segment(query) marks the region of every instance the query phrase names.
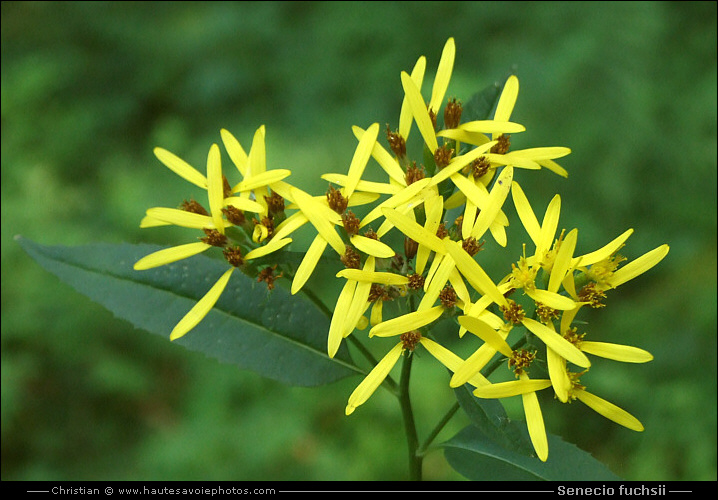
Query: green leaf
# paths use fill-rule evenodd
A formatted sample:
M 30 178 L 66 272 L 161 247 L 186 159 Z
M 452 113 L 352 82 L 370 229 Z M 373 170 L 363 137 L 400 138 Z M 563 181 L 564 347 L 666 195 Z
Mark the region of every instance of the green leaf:
M 525 481 L 545 480 L 550 481 L 612 481 L 620 479 L 603 464 L 586 452 L 554 435 L 548 434 L 549 454 L 547 462 L 541 462 L 538 458 L 513 451 L 488 438 L 475 426 L 469 425 L 443 444 L 447 461 L 459 473 L 472 480 Z
M 278 287 L 269 292 L 265 284 L 257 282 L 239 272 L 235 272 L 215 307 L 194 329 L 174 343 L 284 383 L 301 386 L 314 386 L 330 383 L 359 372 L 352 362 L 345 344 L 332 360 L 327 356 L 326 347 L 329 319 L 312 302 Z M 200 255 L 158 268 L 144 271 L 135 271 L 132 266 L 138 259 L 161 248 L 153 245 L 109 244 L 94 244 L 75 247 L 41 245 L 20 237 L 16 237 L 25 251 L 46 269 L 77 290 L 137 327 L 168 338 L 172 328 L 195 304 L 227 269 L 226 262 Z
M 462 117 L 462 122 L 466 122 L 491 119 L 492 113 L 497 103 L 503 89 L 503 84 L 493 83 L 482 90 L 473 94 L 467 102 L 463 104 Z
M 526 434 L 522 433 L 518 423 L 510 420 L 502 404 L 496 399 L 485 399 L 475 397 L 472 393 L 473 386 L 466 384 L 455 389 L 455 394 L 460 405 L 475 427 L 487 438 L 509 450 L 528 456 L 532 454 L 533 448 L 530 440 Z

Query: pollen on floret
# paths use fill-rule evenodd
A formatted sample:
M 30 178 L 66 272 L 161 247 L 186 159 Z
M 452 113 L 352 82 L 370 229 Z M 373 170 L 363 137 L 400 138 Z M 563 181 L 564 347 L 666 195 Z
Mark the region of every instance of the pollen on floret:
M 453 287 L 446 285 L 439 294 L 439 299 L 444 307 L 448 309 L 453 308 L 456 304 L 458 297 Z
M 484 242 L 479 243 L 474 237 L 469 237 L 462 241 L 462 248 L 472 257 L 478 253 L 482 248 Z
M 337 213 L 341 215 L 346 211 L 348 204 L 348 199 L 343 196 L 340 191 L 331 186 L 330 186 L 328 191 L 326 193 L 327 202 L 330 208 Z
M 450 148 L 446 145 L 443 145 L 434 151 L 434 159 L 436 166 L 440 169 L 442 169 L 448 165 L 454 153 L 454 149 Z
M 587 273 L 590 279 L 600 284 L 608 283 L 613 274 L 622 262 L 628 259 L 618 254 L 614 254 L 608 258 L 594 264 L 590 268 Z
M 448 100 L 447 104 L 444 110 L 444 124 L 446 129 L 453 129 L 459 126 L 462 113 L 463 110 L 461 102 L 456 99 L 457 98 L 453 98 Z
M 414 273 L 408 276 L 409 281 L 408 284 L 408 288 L 412 290 L 419 290 L 423 289 L 425 280 L 424 276 L 419 274 Z
M 235 267 L 239 267 L 243 265 L 244 261 L 240 248 L 237 246 L 231 247 L 231 246 L 224 249 L 223 252 L 225 258 L 231 265 Z
M 243 211 L 231 205 L 228 205 L 220 210 L 226 215 L 228 221 L 233 224 L 237 226 L 241 226 L 246 222 L 246 218 Z
M 258 273 L 257 282 L 266 282 L 267 286 L 267 289 L 271 291 L 275 287 L 274 282 L 277 279 L 283 276 L 283 274 L 281 271 L 278 275 L 274 275 L 277 265 L 275 265 L 270 267 L 268 266 Z
M 341 256 L 340 261 L 344 264 L 346 268 L 353 269 L 359 269 L 361 264 L 360 259 L 360 254 L 351 247 L 346 245 L 346 249 L 344 255 Z
M 572 344 L 578 347 L 585 336 L 585 333 L 581 334 L 577 334 L 577 327 L 567 329 L 563 334 L 563 337 L 567 340 Z
M 252 238 L 257 244 L 272 237 L 274 232 L 274 224 L 273 220 L 269 217 L 263 216 L 260 221 L 253 219 L 255 225 Z
M 276 192 L 272 192 L 270 197 L 264 196 L 264 199 L 267 204 L 268 212 L 271 215 L 279 214 L 284 212 L 285 206 L 285 201 L 283 197 Z
M 209 214 L 200 203 L 192 199 L 188 201 L 184 200 L 182 204 L 180 205 L 179 209 L 185 211 L 192 213 L 208 216 Z
M 518 266 L 512 263 L 511 283 L 514 288 L 522 288 L 526 290 L 535 290 L 535 280 L 537 272 L 537 269 L 529 266 L 527 260 L 522 256 L 518 262 Z
M 414 351 L 417 344 L 418 344 L 422 337 L 421 333 L 417 330 L 413 330 L 402 334 L 401 333 L 400 340 L 402 344 L 402 349 L 410 351 Z
M 345 229 L 348 235 L 352 236 L 358 234 L 361 221 L 354 214 L 351 210 L 349 210 L 342 215 L 342 222 Z
M 484 155 L 472 161 L 466 168 L 468 173 L 469 172 L 473 175 L 474 179 L 478 179 L 484 176 L 489 170 L 491 166 L 490 162 Z
M 584 302 L 589 304 L 593 308 L 601 308 L 607 306 L 601 301 L 606 298 L 606 294 L 601 290 L 596 287 L 596 283 L 592 282 L 586 285 L 579 291 L 578 296 L 580 302 Z
M 521 322 L 525 316 L 525 312 L 521 305 L 510 299 L 507 299 L 507 306 L 500 306 L 500 309 L 503 314 L 504 318 L 508 323 L 513 324 L 521 324 Z
M 544 304 L 540 303 L 536 303 L 536 314 L 540 320 L 544 323 L 548 323 L 560 316 L 560 311 L 552 308 Z
M 436 232 L 436 236 L 440 239 L 444 239 L 445 237 L 449 235 L 449 233 L 447 229 L 446 228 L 445 222 L 442 221 L 437 228 Z
M 525 373 L 526 370 L 534 360 L 536 356 L 536 351 L 532 352 L 522 349 L 513 351 L 511 358 L 508 359 L 508 367 L 514 371 L 516 378 Z
M 203 230 L 206 236 L 199 239 L 204 243 L 214 246 L 219 247 L 224 247 L 227 242 L 227 237 L 215 229 L 210 229 L 204 228 Z
M 509 151 L 510 147 L 510 135 L 506 134 L 503 134 L 497 138 L 498 143 L 491 148 L 490 152 L 494 154 L 505 154 Z
M 415 160 L 412 164 L 407 167 L 405 175 L 405 179 L 407 186 L 425 178 L 426 174 L 423 166 L 417 166 Z
M 396 156 L 400 159 L 404 158 L 406 155 L 406 143 L 404 138 L 397 132 L 392 132 L 387 124 L 386 134 L 389 145 L 392 150 Z
M 416 241 L 412 239 L 405 235 L 404 242 L 404 253 L 407 259 L 409 260 L 413 259 L 416 255 L 418 250 L 419 245 Z
M 580 377 L 584 375 L 588 371 L 586 370 L 579 373 L 567 372 L 569 378 L 570 384 L 568 391 L 568 401 L 569 403 L 576 399 L 577 399 L 575 392 L 585 390 L 585 386 L 580 383 Z

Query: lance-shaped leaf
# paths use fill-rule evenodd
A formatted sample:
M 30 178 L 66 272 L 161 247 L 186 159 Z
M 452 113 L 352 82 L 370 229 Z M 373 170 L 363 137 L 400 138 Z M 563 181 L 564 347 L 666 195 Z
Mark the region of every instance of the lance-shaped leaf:
M 344 345 L 331 360 L 326 350 L 329 319 L 314 304 L 279 287 L 268 293 L 266 286 L 236 271 L 214 308 L 191 332 L 174 343 L 284 383 L 301 386 L 315 386 L 329 383 L 360 372 L 353 364 Z M 225 262 L 200 255 L 158 268 L 145 271 L 134 271 L 133 264 L 142 257 L 161 248 L 155 245 L 95 244 L 76 247 L 46 246 L 18 237 L 18 242 L 39 264 L 75 289 L 137 327 L 168 338 L 173 326 L 203 297 L 209 288 L 229 267 Z
M 520 480 L 529 481 L 543 480 L 550 481 L 614 481 L 620 479 L 603 464 L 586 452 L 554 435 L 548 434 L 548 444 L 550 451 L 550 458 L 545 462 L 514 450 L 489 438 L 477 427 L 469 425 L 448 441 L 442 444 L 448 462 L 459 473 L 472 480 L 516 481 Z M 522 435 L 526 434 L 526 429 L 519 426 Z

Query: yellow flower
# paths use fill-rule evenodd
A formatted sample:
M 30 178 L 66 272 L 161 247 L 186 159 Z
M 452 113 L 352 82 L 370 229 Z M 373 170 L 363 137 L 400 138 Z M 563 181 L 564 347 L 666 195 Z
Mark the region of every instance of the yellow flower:
M 533 446 L 539 459 L 545 462 L 548 457 L 548 444 L 543 417 L 536 392 L 551 386 L 551 381 L 543 379 L 530 379 L 525 369 L 533 359 L 534 355 L 525 351 L 514 351 L 509 354 L 510 366 L 515 367 L 515 373 L 518 380 L 478 386 L 472 393 L 476 396 L 482 398 L 501 398 L 521 395 L 529 435 Z M 508 348 L 507 344 L 501 349 L 502 353 Z
M 560 323 L 560 332 L 562 336 L 584 353 L 623 362 L 636 363 L 643 363 L 651 361 L 653 357 L 649 352 L 636 347 L 610 343 L 584 340 L 586 334 L 578 334 L 576 328 L 572 328 L 571 325 L 579 310 L 585 304 L 581 303 L 575 309 L 563 311 Z M 547 362 L 549 374 L 557 397 L 563 402 L 568 402 L 572 388 L 571 376 L 566 366 L 566 360 L 560 354 L 549 348 L 547 352 Z M 548 327 L 553 328 L 553 324 L 549 323 Z
M 644 427 L 640 421 L 632 415 L 619 407 L 593 394 L 586 391 L 584 386 L 580 384 L 579 378 L 584 372 L 581 374 L 570 373 L 570 377 L 572 385 L 569 394 L 569 402 L 576 399 L 582 402 L 601 415 L 629 429 L 639 432 L 643 431 Z
M 183 210 L 164 208 L 152 208 L 147 210 L 147 217 L 160 223 L 202 229 L 206 236 L 197 242 L 180 245 L 154 252 L 138 260 L 134 265 L 134 270 L 147 270 L 181 260 L 201 253 L 213 246 L 224 248 L 225 259 L 232 265 L 173 329 L 169 339 L 174 340 L 183 336 L 196 326 L 212 309 L 224 290 L 235 268 L 242 264 L 246 259 L 266 255 L 281 248 L 289 243 L 291 239 L 274 239 L 268 244 L 242 257 L 237 248 L 228 247 L 228 241 L 225 235 L 225 228 L 231 226 L 230 222 L 224 220 L 222 210 L 226 206 L 235 203 L 245 210 L 261 211 L 262 207 L 254 201 L 243 199 L 238 202 L 233 197 L 225 198 L 224 185 L 219 147 L 214 143 L 208 152 L 207 167 L 207 176 L 204 183 L 208 193 L 210 214 L 206 215 Z M 191 167 L 164 150 L 155 151 L 164 164 L 173 164 L 173 169 L 200 182 L 199 177 L 192 173 Z
M 405 100 L 418 127 L 420 132 L 432 154 L 439 148 L 435 133 L 434 123 L 450 81 L 455 57 L 455 44 L 453 38 L 449 38 L 444 46 L 432 89 L 431 96 L 428 106 L 420 95 L 421 78 L 414 78 L 405 72 L 401 73 L 402 86 L 405 92 Z M 400 133 L 406 138 L 409 133 L 408 129 L 403 132 L 400 119 Z
M 463 123 L 456 127 L 438 132 L 438 136 L 473 145 L 480 146 L 491 140 L 498 141 L 502 144 L 483 157 L 490 165 L 490 170 L 485 176 L 484 182 L 488 183 L 491 179 L 495 168 L 502 165 L 511 165 L 519 168 L 534 169 L 546 168 L 566 178 L 569 173 L 553 160 L 566 156 L 572 151 L 568 148 L 562 147 L 545 147 L 508 151 L 510 144 L 508 134 L 516 133 L 525 130 L 523 126 L 509 121 L 518 95 L 519 83 L 517 76 L 511 75 L 506 81 L 497 105 L 493 120 L 487 120 Z
M 250 198 L 257 201 L 263 208 L 262 215 L 267 215 L 267 203 L 265 198 L 271 194 L 269 188 L 273 184 L 280 182 L 292 173 L 287 169 L 280 169 L 266 170 L 265 126 L 261 125 L 255 133 L 249 155 L 245 152 L 238 140 L 226 129 L 221 129 L 221 136 L 226 149 L 232 161 L 244 179 L 231 188 L 232 193 L 239 194 L 239 198 Z
M 356 408 L 366 402 L 387 377 L 403 353 L 411 356 L 418 344 L 423 345 L 429 353 L 447 367 L 456 365 L 458 357 L 437 343 L 425 337 L 417 330 L 411 330 L 401 334 L 395 333 L 391 336 L 400 335 L 400 341 L 384 356 L 355 389 L 350 396 L 345 411 L 346 416 L 352 414 Z M 489 383 L 483 377 L 478 376 L 470 381 L 477 385 L 483 385 Z

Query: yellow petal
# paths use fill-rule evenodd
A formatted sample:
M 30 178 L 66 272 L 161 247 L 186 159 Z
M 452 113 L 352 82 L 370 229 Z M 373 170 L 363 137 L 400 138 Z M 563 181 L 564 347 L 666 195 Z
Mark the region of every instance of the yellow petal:
M 436 137 L 434 128 L 428 112 L 426 104 L 423 99 L 419 90 L 414 82 L 406 72 L 401 72 L 402 85 L 407 99 L 418 128 L 426 144 L 433 154 L 438 148 L 438 143 Z
M 471 316 L 460 316 L 458 319 L 460 325 L 483 340 L 497 351 L 510 358 L 514 352 L 499 333 L 481 320 Z
M 484 295 L 488 295 L 491 299 L 499 305 L 507 305 L 506 299 L 491 279 L 481 267 L 462 247 L 460 243 L 447 240 L 444 243 L 446 249 L 451 256 L 460 272 L 475 289 Z
M 379 123 L 374 123 L 363 134 L 355 151 L 348 173 L 348 180 L 344 192 L 345 197 L 350 197 L 354 191 L 363 173 L 371 154 L 378 135 L 379 127 Z
M 548 169 L 561 176 L 565 178 L 568 177 L 568 172 L 562 167 L 552 160 L 548 159 L 546 160 L 539 160 L 538 163 L 543 167 Z
M 373 303 L 371 314 L 370 321 L 371 326 L 374 326 L 382 322 L 383 318 L 382 314 L 383 306 L 383 300 L 378 300 Z
M 569 270 L 571 262 L 577 241 L 577 229 L 573 229 L 566 236 L 562 242 L 556 255 L 554 263 L 551 272 L 549 282 L 547 288 L 548 292 L 557 292 L 562 282 Z
M 450 387 L 455 388 L 463 385 L 468 382 L 475 387 L 486 385 L 483 380 L 489 381 L 480 374 L 480 370 L 489 363 L 497 351 L 488 344 L 484 344 L 464 361 L 452 369 L 447 364 L 446 366 L 453 370 L 454 374 L 450 380 Z
M 433 110 L 437 116 L 441 108 L 443 99 L 448 88 L 453 68 L 455 57 L 455 43 L 453 38 L 449 38 L 444 46 L 432 89 L 432 94 L 428 108 Z
M 205 295 L 180 321 L 174 328 L 170 335 L 170 340 L 175 340 L 183 336 L 195 327 L 209 312 L 213 308 L 226 286 L 233 272 L 236 268 L 232 267 L 224 273 Z
M 539 239 L 536 243 L 536 251 L 535 255 L 540 259 L 543 259 L 544 254 L 549 250 L 553 242 L 559 220 L 561 203 L 560 197 L 557 193 L 551 201 L 548 206 L 543 219 Z
M 346 320 L 347 316 L 356 287 L 357 281 L 348 280 L 345 284 L 340 293 L 335 306 L 334 313 L 331 320 L 328 336 L 328 354 L 330 358 L 333 358 L 340 346 L 343 338 L 344 324 Z
M 584 304 L 582 303 L 577 303 L 577 307 L 573 309 L 568 309 L 563 311 L 561 318 L 560 327 L 560 332 L 566 332 L 570 327 L 575 317 L 578 313 L 580 309 Z
M 369 298 L 372 286 L 372 282 L 358 282 L 348 310 L 346 314 L 346 318 L 344 324 L 343 337 L 347 337 L 355 328 L 362 319 L 366 320 L 363 315 L 370 305 Z M 363 267 L 363 271 L 369 272 L 373 272 L 375 268 L 375 258 L 372 256 L 368 256 Z
M 161 207 L 153 207 L 146 211 L 147 216 L 158 221 L 183 227 L 200 229 L 205 228 L 216 228 L 214 219 L 212 217 L 176 209 Z M 222 227 L 230 225 L 228 222 L 224 221 Z
M 256 130 L 248 158 L 248 167 L 246 175 L 251 177 L 257 175 L 266 171 L 266 159 L 265 136 L 265 126 L 263 125 Z
M 248 191 L 267 186 L 273 183 L 278 182 L 291 175 L 291 171 L 286 169 L 275 169 L 256 174 L 255 174 L 234 186 L 232 190 L 233 193 Z
M 326 241 L 319 233 L 313 241 L 306 253 L 295 274 L 291 287 L 291 293 L 295 294 L 302 288 L 313 272 L 327 245 Z
M 141 220 L 140 224 L 140 228 L 158 227 L 163 226 L 170 225 L 169 223 L 156 219 L 156 218 L 145 215 Z
M 519 83 L 518 79 L 515 75 L 511 75 L 506 81 L 497 105 L 496 110 L 493 118 L 498 121 L 508 121 L 514 108 L 519 89 Z
M 264 211 L 264 207 L 260 204 L 248 198 L 234 197 L 229 197 L 224 199 L 225 206 L 229 205 L 234 207 L 240 210 L 248 211 L 256 213 L 261 213 Z
M 297 212 L 292 215 L 286 219 L 275 228 L 275 232 L 274 237 L 280 239 L 292 233 L 299 228 L 308 222 L 307 217 L 301 212 Z
M 476 132 L 470 132 L 457 128 L 455 129 L 447 129 L 438 131 L 436 135 L 439 137 L 443 137 L 455 140 L 455 141 L 478 146 L 485 144 L 491 140 L 484 134 Z
M 395 285 L 400 286 L 408 283 L 408 279 L 406 276 L 385 272 L 372 272 L 356 269 L 345 269 L 340 271 L 335 275 L 338 277 L 342 277 L 351 280 L 388 285 Z
M 440 362 L 452 372 L 456 371 L 461 366 L 464 364 L 464 360 L 456 354 L 442 346 L 436 342 L 426 337 L 422 337 L 419 342 Z M 475 387 L 491 384 L 483 375 L 482 375 L 478 371 L 466 381 Z
M 425 228 L 413 221 L 408 217 L 391 208 L 385 208 L 381 211 L 387 219 L 398 229 L 404 234 L 418 243 L 425 246 L 438 253 L 443 254 L 446 252 L 441 240 L 434 234 L 428 232 Z
M 535 393 L 522 394 L 522 398 L 528 431 L 535 451 L 539 459 L 545 462 L 548 457 L 548 445 L 544 422 L 538 399 Z
M 381 323 L 373 327 L 369 332 L 369 336 L 387 337 L 401 334 L 418 329 L 431 323 L 440 317 L 444 310 L 443 306 L 437 306 L 430 309 L 409 313 Z
M 568 402 L 569 390 L 572 385 L 567 372 L 565 359 L 559 355 L 551 348 L 547 348 L 547 364 L 550 380 L 557 398 L 562 402 Z
M 146 256 L 137 261 L 134 265 L 134 270 L 145 270 L 168 264 L 174 262 L 196 255 L 211 247 L 211 245 L 201 242 L 197 242 L 173 247 L 157 251 Z
M 230 158 L 242 175 L 242 177 L 246 175 L 248 160 L 248 156 L 237 139 L 228 131 L 225 129 L 220 129 L 221 137 L 228 154 L 229 154 Z
M 644 428 L 640 421 L 629 413 L 617 406 L 601 398 L 583 390 L 574 391 L 574 395 L 581 401 L 595 411 L 605 417 L 629 429 L 640 432 L 644 430 Z
M 160 147 L 157 147 L 153 150 L 156 157 L 164 164 L 174 172 L 186 180 L 194 184 L 203 189 L 207 189 L 207 178 L 193 167 L 183 160 L 172 153 Z
M 549 347 L 555 351 L 559 355 L 578 366 L 588 368 L 591 364 L 587 357 L 576 347 L 563 337 L 547 326 L 535 320 L 528 318 L 524 318 L 521 323 L 533 333 Z
M 573 259 L 571 265 L 572 269 L 578 266 L 580 260 L 580 265 L 587 266 L 594 264 L 608 258 L 621 248 L 625 242 L 631 235 L 633 233 L 633 229 L 629 229 L 603 247 L 595 251 Z
M 448 165 L 435 174 L 431 179 L 431 185 L 437 185 L 444 181 L 464 168 L 480 157 L 485 155 L 487 151 L 497 143 L 496 141 L 492 141 L 476 148 L 462 155 L 452 158 Z
M 478 120 L 461 124 L 458 128 L 467 132 L 474 133 L 482 133 L 487 134 L 500 135 L 505 133 L 510 134 L 525 131 L 525 127 L 523 125 L 516 123 L 507 121 L 487 120 Z
M 406 140 L 408 139 L 413 121 L 413 115 L 406 95 L 403 100 L 400 112 L 399 127 L 399 134 Z M 421 91 L 426 65 L 426 59 L 424 56 L 420 56 L 415 65 L 412 71 L 411 78 L 414 82 L 417 88 Z
M 373 182 L 364 180 L 360 180 L 356 186 L 356 190 L 364 192 L 393 195 L 400 191 L 401 187 L 395 184 L 387 183 Z M 321 175 L 322 179 L 334 184 L 345 186 L 348 179 L 347 175 L 330 173 Z
M 221 209 L 224 205 L 224 192 L 220 153 L 219 147 L 213 143 L 208 154 L 207 165 L 208 194 L 209 198 L 210 214 L 218 231 L 224 234 L 224 227 Z
M 638 363 L 644 363 L 653 360 L 652 354 L 640 348 L 629 346 L 609 343 L 590 341 L 582 341 L 579 348 L 584 352 L 605 358 L 623 362 Z
M 351 243 L 359 250 L 369 255 L 380 258 L 394 258 L 395 252 L 391 247 L 380 241 L 360 235 L 355 235 L 350 238 Z
M 416 198 L 422 190 L 431 182 L 431 178 L 425 178 L 411 184 L 375 207 L 363 218 L 360 224 L 360 228 L 365 226 L 383 215 L 382 210 L 384 208 L 395 208 L 401 205 L 409 202 Z
M 540 238 L 541 227 L 528 200 L 520 186 L 517 182 L 513 182 L 512 187 L 512 196 L 517 213 L 527 233 L 536 246 Z
M 254 249 L 247 253 L 245 257 L 246 260 L 250 260 L 268 255 L 282 248 L 292 242 L 292 238 L 286 238 L 280 239 L 275 236 L 265 245 Z
M 566 156 L 571 153 L 571 149 L 564 147 L 538 147 L 512 151 L 511 154 L 534 160 L 543 160 L 560 158 Z
M 506 382 L 495 383 L 479 387 L 473 391 L 474 395 L 478 397 L 487 399 L 494 398 L 502 398 L 531 393 L 547 388 L 551 386 L 551 381 L 544 379 L 533 379 L 523 378 L 520 380 L 514 380 Z
M 609 281 L 609 285 L 614 288 L 646 272 L 656 265 L 666 256 L 669 251 L 669 246 L 664 244 L 634 260 L 623 267 L 616 270 Z
M 334 229 L 333 225 L 324 215 L 325 211 L 321 209 L 319 203 L 314 200 L 310 195 L 296 188 L 291 188 L 293 198 L 307 218 L 322 236 L 332 247 L 339 255 L 344 255 L 346 248 L 338 233 Z
M 445 287 L 451 273 L 455 269 L 455 265 L 450 256 L 445 256 L 442 260 L 436 272 L 432 275 L 430 280 L 426 279 L 424 284 L 428 281 L 428 286 L 425 286 L 425 294 L 416 310 L 424 310 L 432 307 L 442 291 Z
M 472 230 L 472 236 L 477 239 L 481 238 L 491 224 L 497 217 L 510 190 L 513 177 L 513 167 L 507 166 L 502 171 L 491 190 L 486 204 L 481 210 Z
M 366 402 L 388 375 L 400 357 L 402 352 L 402 344 L 400 343 L 391 349 L 377 365 L 372 370 L 352 393 L 349 398 L 347 406 L 345 410 L 346 415 L 350 415 L 357 407 Z

